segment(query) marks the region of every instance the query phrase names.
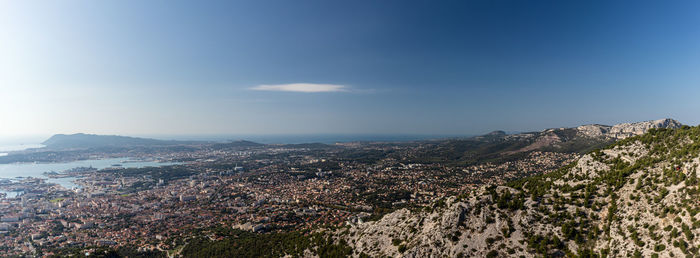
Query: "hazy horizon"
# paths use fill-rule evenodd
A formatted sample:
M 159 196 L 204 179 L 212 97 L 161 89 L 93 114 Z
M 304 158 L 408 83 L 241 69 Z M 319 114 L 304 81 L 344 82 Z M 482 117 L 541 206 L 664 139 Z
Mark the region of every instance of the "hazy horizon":
M 184 135 L 153 135 L 149 134 L 139 135 L 116 134 L 122 136 L 145 138 L 161 140 L 194 141 L 224 142 L 237 141 L 243 140 L 266 144 L 288 144 L 311 143 L 327 143 L 365 141 L 379 141 L 396 142 L 422 140 L 471 137 L 475 135 L 459 134 L 454 135 L 436 134 L 242 134 L 198 135 L 194 134 Z M 54 135 L 8 136 L 0 136 L 0 152 L 5 151 L 11 151 L 29 148 L 44 147 L 39 144 Z
M 508 134 L 513 134 L 529 132 L 536 132 L 558 127 L 549 127 L 530 130 L 507 131 L 496 128 L 485 132 L 473 134 L 394 134 L 388 133 L 380 134 L 363 133 L 345 134 L 321 133 L 291 134 L 179 134 L 102 134 L 86 132 L 57 133 L 51 134 L 21 135 L 0 135 L 0 151 L 11 151 L 14 149 L 4 149 L 1 147 L 8 146 L 13 147 L 28 144 L 38 144 L 57 134 L 77 134 L 82 133 L 87 134 L 108 135 L 112 135 L 147 138 L 162 140 L 195 141 L 202 141 L 223 142 L 244 140 L 267 144 L 325 143 L 363 141 L 393 141 L 397 142 L 404 141 L 424 140 L 472 137 L 489 133 L 495 131 L 504 131 Z M 641 122 L 662 119 L 666 118 L 660 118 L 638 121 L 628 121 L 631 122 Z M 567 126 L 559 126 L 562 127 L 576 127 L 584 124 Z
M 0 1 L 0 108 L 0 136 L 52 135 L 59 133 L 82 133 L 120 135 L 359 135 L 475 135 L 495 130 L 530 131 L 587 124 L 611 124 L 669 118 L 691 125 L 700 124 L 700 103 L 694 98 L 700 94 L 700 33 L 699 1 L 656 2 L 652 1 L 619 2 L 603 1 L 569 2 L 553 1 L 531 2 L 453 1 L 433 3 L 415 1 L 351 2 L 301 1 L 291 4 L 253 1 L 247 2 L 212 1 L 205 4 L 183 1 Z

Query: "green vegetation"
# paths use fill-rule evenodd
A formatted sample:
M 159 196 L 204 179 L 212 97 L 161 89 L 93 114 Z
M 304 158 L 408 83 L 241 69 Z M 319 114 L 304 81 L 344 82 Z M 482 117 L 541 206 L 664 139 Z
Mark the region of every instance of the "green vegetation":
M 576 165 L 576 161 L 569 164 L 557 170 L 557 171 L 546 174 L 537 175 L 513 181 L 506 184 L 508 186 L 519 190 L 528 192 L 533 200 L 537 200 L 541 199 L 544 194 L 550 192 L 554 181 L 561 178 L 572 168 Z
M 515 210 L 524 209 L 525 196 L 522 192 L 514 196 L 509 190 L 505 190 L 500 196 L 495 189 L 490 190 L 493 200 L 496 200 L 497 206 L 500 209 L 508 209 L 512 211 Z
M 193 239 L 186 245 L 181 254 L 185 257 L 280 257 L 285 255 L 289 255 L 293 257 L 304 257 L 304 250 L 309 250 L 317 254 L 321 257 L 346 257 L 352 253 L 351 248 L 342 240 L 335 243 L 330 237 L 320 233 L 311 234 L 307 232 L 259 233 L 253 233 L 245 231 L 232 229 L 218 229 L 217 234 L 225 239 L 213 241 L 205 237 L 202 237 Z
M 486 257 L 489 258 L 494 258 L 499 257 L 499 253 L 495 250 L 491 250 L 491 251 L 487 253 Z
M 527 241 L 527 245 L 528 249 L 530 249 L 534 251 L 538 254 L 545 256 L 549 256 L 549 252 L 553 249 L 564 249 L 564 243 L 560 241 L 560 239 L 556 236 L 551 236 L 533 235 L 528 237 Z
M 99 246 L 87 246 L 82 248 L 76 247 L 62 248 L 54 250 L 49 250 L 55 254 L 47 257 L 80 257 L 117 258 L 121 257 L 138 258 L 152 257 L 157 258 L 161 257 L 163 258 L 168 256 L 163 252 L 157 251 L 138 251 L 136 247 L 132 246 L 125 246 L 116 248 L 112 248 Z M 90 249 L 95 249 L 87 255 L 85 250 L 89 250 Z
M 63 198 L 56 198 L 49 201 L 49 202 L 53 203 L 57 203 L 62 201 L 65 199 Z

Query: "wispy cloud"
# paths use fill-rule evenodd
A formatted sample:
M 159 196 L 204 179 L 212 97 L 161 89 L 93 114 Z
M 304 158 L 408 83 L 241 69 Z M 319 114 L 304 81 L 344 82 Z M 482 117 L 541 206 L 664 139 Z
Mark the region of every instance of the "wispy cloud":
M 261 91 L 275 91 L 294 92 L 311 93 L 334 92 L 348 92 L 349 88 L 343 85 L 327 84 L 301 83 L 294 83 L 290 84 L 264 85 L 259 85 L 249 89 Z

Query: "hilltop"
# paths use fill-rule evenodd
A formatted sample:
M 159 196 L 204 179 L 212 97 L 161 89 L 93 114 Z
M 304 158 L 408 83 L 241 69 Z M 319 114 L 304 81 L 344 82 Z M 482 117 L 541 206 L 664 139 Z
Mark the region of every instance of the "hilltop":
M 379 220 L 361 223 L 336 231 L 336 239 L 348 244 L 354 251 L 354 256 L 361 255 L 399 257 L 526 257 L 541 256 L 620 257 L 697 257 L 700 246 L 700 181 L 697 176 L 697 168 L 700 164 L 700 127 L 683 127 L 676 129 L 653 129 L 657 123 L 652 122 L 638 127 L 628 124 L 613 130 L 614 125 L 601 134 L 624 139 L 604 149 L 591 152 L 555 172 L 526 178 L 503 185 L 486 186 L 460 195 L 438 200 L 430 207 L 420 210 L 401 209 L 386 215 Z M 629 136 L 638 133 L 637 128 L 649 129 L 644 135 Z
M 148 146 L 161 146 L 185 144 L 191 144 L 197 142 L 187 141 L 161 140 L 154 139 L 133 137 L 113 135 L 101 135 L 79 133 L 75 134 L 57 134 L 52 136 L 42 143 L 48 149 L 77 149 L 88 148 L 111 147 L 125 147 Z

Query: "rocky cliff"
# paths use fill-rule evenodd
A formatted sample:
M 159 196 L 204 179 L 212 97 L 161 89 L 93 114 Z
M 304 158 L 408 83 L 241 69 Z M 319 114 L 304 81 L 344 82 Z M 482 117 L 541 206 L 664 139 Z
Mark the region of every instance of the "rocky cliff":
M 584 125 L 576 128 L 580 135 L 590 137 L 606 137 L 616 139 L 623 139 L 629 137 L 643 134 L 650 129 L 655 128 L 667 128 L 672 129 L 679 128 L 683 125 L 675 120 L 669 118 L 663 119 L 632 123 L 623 123 L 612 126 L 600 125 L 595 124 L 593 125 Z

